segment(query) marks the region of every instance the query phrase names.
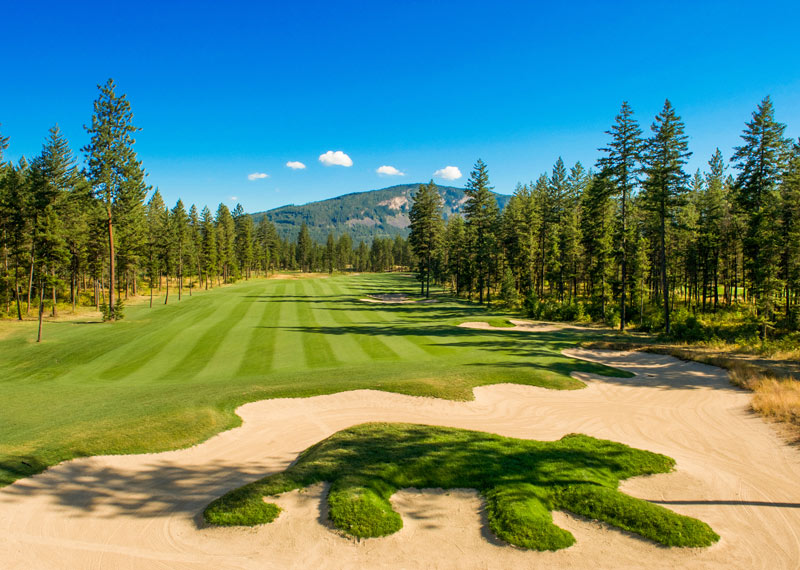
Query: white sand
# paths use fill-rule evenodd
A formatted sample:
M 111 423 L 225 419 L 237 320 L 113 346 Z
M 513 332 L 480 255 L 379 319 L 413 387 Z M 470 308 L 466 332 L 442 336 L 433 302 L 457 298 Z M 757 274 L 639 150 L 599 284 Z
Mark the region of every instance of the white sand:
M 661 355 L 575 350 L 571 354 L 637 372 L 636 379 L 590 378 L 586 390 L 557 391 L 507 384 L 476 388 L 474 402 L 455 402 L 363 390 L 305 399 L 267 400 L 240 407 L 244 425 L 190 449 L 150 455 L 92 457 L 71 461 L 0 490 L 0 569 L 83 568 L 578 568 L 797 568 L 800 560 L 800 451 L 781 443 L 771 427 L 746 411 L 750 395 L 731 386 L 722 370 Z M 283 495 L 278 502 L 287 509 L 274 523 L 254 528 L 203 528 L 199 516 L 204 505 L 224 492 L 268 473 L 284 469 L 303 449 L 336 431 L 358 423 L 377 420 L 415 422 L 484 430 L 508 436 L 551 440 L 575 431 L 670 455 L 678 461 L 675 473 L 633 479 L 622 483 L 622 491 L 708 522 L 723 538 L 708 549 L 667 549 L 598 523 L 555 512 L 555 522 L 575 534 L 577 545 L 551 554 L 527 551 L 499 543 L 485 528 L 480 500 L 474 491 L 400 491 L 392 499 L 406 526 L 391 537 L 358 541 L 344 537 L 327 525 L 322 485 Z
M 540 332 L 548 332 L 567 329 L 584 330 L 587 328 L 575 325 L 538 321 L 530 321 L 514 319 L 508 319 L 513 326 L 509 327 L 495 327 L 486 322 L 479 321 L 475 322 L 464 322 L 457 326 L 465 328 L 484 330 L 513 331 Z

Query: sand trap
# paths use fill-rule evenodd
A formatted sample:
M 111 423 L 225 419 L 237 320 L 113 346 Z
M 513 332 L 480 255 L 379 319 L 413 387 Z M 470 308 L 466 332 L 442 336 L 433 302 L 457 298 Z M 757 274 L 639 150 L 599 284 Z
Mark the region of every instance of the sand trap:
M 434 303 L 438 301 L 435 299 L 423 299 L 419 300 L 410 298 L 406 295 L 402 294 L 375 294 L 368 297 L 360 299 L 360 301 L 372 303 L 397 304 L 424 303 Z
M 800 451 L 782 444 L 768 424 L 746 411 L 750 395 L 730 385 L 723 370 L 659 355 L 576 350 L 569 354 L 637 372 L 636 378 L 620 379 L 578 375 L 589 383 L 585 390 L 557 391 L 507 384 L 476 388 L 474 402 L 455 402 L 363 390 L 305 399 L 266 400 L 240 407 L 244 426 L 218 435 L 195 448 L 158 454 L 85 458 L 68 462 L 0 490 L 0 566 L 4 568 L 460 568 L 796 568 L 800 555 Z M 277 501 L 287 509 L 274 523 L 251 529 L 201 528 L 200 509 L 222 493 L 265 474 L 284 469 L 303 449 L 336 431 L 358 423 L 378 420 L 415 422 L 484 430 L 508 436 L 552 440 L 575 431 L 670 455 L 677 460 L 677 472 L 625 481 L 621 490 L 707 522 L 721 535 L 721 542 L 707 549 L 667 549 L 591 521 L 555 512 L 555 522 L 575 534 L 577 545 L 555 553 L 530 552 L 501 544 L 486 531 L 480 500 L 474 491 L 403 490 L 392 499 L 406 526 L 391 537 L 358 541 L 345 538 L 327 525 L 322 485 L 285 494 Z
M 464 322 L 457 326 L 464 328 L 487 330 L 512 331 L 543 332 L 547 332 L 570 329 L 577 330 L 585 330 L 587 328 L 575 325 L 536 321 L 530 321 L 514 319 L 509 319 L 509 322 L 513 324 L 513 327 L 495 327 L 486 322 Z

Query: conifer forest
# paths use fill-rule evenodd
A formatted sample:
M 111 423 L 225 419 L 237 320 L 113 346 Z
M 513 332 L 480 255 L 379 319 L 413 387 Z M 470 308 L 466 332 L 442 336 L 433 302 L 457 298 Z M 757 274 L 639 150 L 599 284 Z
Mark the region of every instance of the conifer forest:
M 357 243 L 346 233 L 330 233 L 324 243 L 315 243 L 304 224 L 295 239 L 282 239 L 266 215 L 255 221 L 239 204 L 233 209 L 191 203 L 191 196 L 166 205 L 159 190 L 148 185 L 146 171 L 135 150 L 136 131 L 131 103 L 112 80 L 100 86 L 86 130 L 86 144 L 76 151 L 55 124 L 45 137 L 40 155 L 11 163 L 1 158 L 9 140 L 0 136 L 0 254 L 2 258 L 0 309 L 6 317 L 22 320 L 81 306 L 95 307 L 110 321 L 123 317 L 126 298 L 161 291 L 166 304 L 197 291 L 280 270 L 315 272 L 416 271 L 424 296 L 433 284 L 470 301 L 520 310 L 529 317 L 550 320 L 587 320 L 692 338 L 697 331 L 696 315 L 737 312 L 749 332 L 763 338 L 792 333 L 800 328 L 800 142 L 789 139 L 768 96 L 743 121 L 740 143 L 729 157 L 717 149 L 703 170 L 686 171 L 691 152 L 683 121 L 669 100 L 647 126 L 626 102 L 621 105 L 596 163 L 567 165 L 557 157 L 553 169 L 518 184 L 504 209 L 498 207 L 487 164 L 478 159 L 469 177 L 463 214 L 443 218 L 441 198 L 434 183 L 419 185 L 410 206 L 410 237 L 379 237 Z

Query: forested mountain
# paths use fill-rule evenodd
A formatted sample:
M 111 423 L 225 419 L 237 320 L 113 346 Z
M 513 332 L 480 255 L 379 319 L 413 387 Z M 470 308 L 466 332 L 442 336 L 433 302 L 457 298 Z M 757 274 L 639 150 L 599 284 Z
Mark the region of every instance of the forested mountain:
M 362 240 L 369 242 L 375 237 L 383 238 L 400 236 L 407 237 L 409 232 L 409 214 L 411 206 L 411 197 L 418 189 L 421 184 L 404 184 L 371 191 L 353 193 L 326 200 L 300 205 L 288 205 L 251 215 L 257 224 L 264 215 L 274 223 L 280 238 L 295 240 L 303 222 L 307 225 L 311 239 L 323 243 L 331 231 L 337 238 L 347 232 L 356 243 Z M 467 198 L 463 188 L 447 186 L 437 186 L 443 202 L 442 210 L 445 220 L 455 213 L 461 213 Z M 512 196 L 494 194 L 501 209 L 507 204 Z

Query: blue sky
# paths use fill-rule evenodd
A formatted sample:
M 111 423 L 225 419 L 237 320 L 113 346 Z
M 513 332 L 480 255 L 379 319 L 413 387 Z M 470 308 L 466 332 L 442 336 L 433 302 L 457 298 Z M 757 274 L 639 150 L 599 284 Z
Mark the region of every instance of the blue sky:
M 462 186 L 476 158 L 487 162 L 493 186 L 502 194 L 550 169 L 558 156 L 592 166 L 622 101 L 629 100 L 646 132 L 667 96 L 684 119 L 693 153 L 691 170 L 704 166 L 717 145 L 727 158 L 757 103 L 769 93 L 789 136 L 800 136 L 800 49 L 796 40 L 800 11 L 797 2 L 344 2 L 23 2 L 3 1 L 0 29 L 5 63 L 0 79 L 0 132 L 12 138 L 8 158 L 38 154 L 49 127 L 58 122 L 76 151 L 88 141 L 83 126 L 89 122 L 98 84 L 112 76 L 131 101 L 139 132 L 136 147 L 153 184 L 171 204 L 179 197 L 197 205 L 241 202 L 249 212 L 402 183 L 426 181 L 446 166 L 456 166 L 464 176 L 446 183 Z M 324 166 L 319 157 L 328 151 L 343 151 L 353 166 Z M 404 176 L 380 176 L 376 169 L 392 165 Z M 295 171 L 285 164 L 299 160 L 307 168 Z M 256 172 L 269 177 L 247 179 Z

